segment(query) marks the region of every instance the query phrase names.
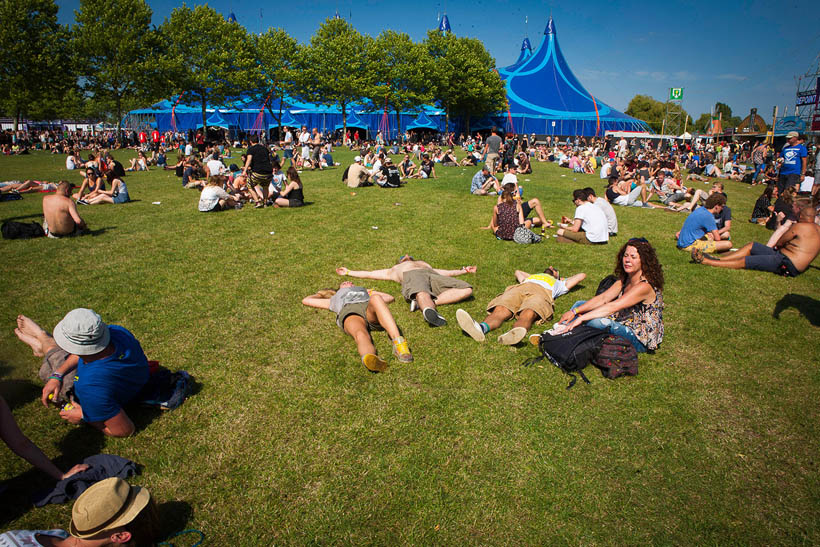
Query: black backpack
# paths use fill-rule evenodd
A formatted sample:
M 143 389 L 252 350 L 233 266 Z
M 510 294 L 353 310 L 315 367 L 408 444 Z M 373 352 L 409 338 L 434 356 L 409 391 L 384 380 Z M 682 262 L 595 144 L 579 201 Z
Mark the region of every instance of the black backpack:
M 542 355 L 524 362 L 522 366 L 529 366 L 546 358 L 554 365 L 572 378 L 566 389 L 572 388 L 577 381 L 576 372 L 588 385 L 590 382 L 581 370 L 595 360 L 604 338 L 608 336 L 607 332 L 585 325 L 580 325 L 571 331 L 558 335 L 551 335 L 546 331 L 540 335 L 538 347 Z
M 38 222 L 23 223 L 12 221 L 4 221 L 0 227 L 0 231 L 4 239 L 27 239 L 45 236 L 45 232 L 42 226 Z

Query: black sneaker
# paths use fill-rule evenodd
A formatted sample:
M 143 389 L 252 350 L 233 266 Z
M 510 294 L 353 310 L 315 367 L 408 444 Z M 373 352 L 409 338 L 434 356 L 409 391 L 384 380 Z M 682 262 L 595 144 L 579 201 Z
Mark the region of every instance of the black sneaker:
M 446 320 L 432 308 L 425 308 L 423 312 L 424 319 L 431 325 L 435 327 L 443 326 L 447 324 Z
M 84 199 L 78 199 L 76 204 L 89 205 L 89 202 Z

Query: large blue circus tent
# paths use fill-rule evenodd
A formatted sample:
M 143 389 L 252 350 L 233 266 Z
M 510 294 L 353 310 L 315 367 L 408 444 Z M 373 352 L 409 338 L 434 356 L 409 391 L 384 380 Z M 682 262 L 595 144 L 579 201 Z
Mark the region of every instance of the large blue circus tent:
M 541 42 L 533 54 L 498 72 L 504 82 L 508 103 L 508 111 L 503 117 L 512 122 L 512 130 L 516 133 L 534 133 L 542 135 L 603 135 L 606 130 L 631 131 L 651 131 L 646 124 L 611 107 L 594 96 L 581 85 L 566 62 L 558 43 L 554 21 L 550 17 Z

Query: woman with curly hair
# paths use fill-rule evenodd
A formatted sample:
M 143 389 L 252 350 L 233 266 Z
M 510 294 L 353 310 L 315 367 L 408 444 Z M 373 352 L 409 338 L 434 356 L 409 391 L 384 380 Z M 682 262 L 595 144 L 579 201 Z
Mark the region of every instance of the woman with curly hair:
M 570 330 L 583 323 L 621 337 L 629 341 L 639 353 L 658 348 L 663 338 L 664 331 L 662 314 L 663 308 L 662 292 L 664 281 L 662 269 L 654 249 L 645 238 L 633 238 L 621 247 L 618 254 L 614 273 L 617 280 L 610 288 L 590 300 L 576 302 L 572 309 L 561 316 L 561 322 Z

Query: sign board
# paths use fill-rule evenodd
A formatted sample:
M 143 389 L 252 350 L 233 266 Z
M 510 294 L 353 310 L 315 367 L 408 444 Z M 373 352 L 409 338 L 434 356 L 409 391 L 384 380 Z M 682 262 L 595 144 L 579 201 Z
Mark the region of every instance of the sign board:
M 815 113 L 811 124 L 811 130 L 814 131 L 820 131 L 820 113 Z
M 816 92 L 812 92 L 808 95 L 803 95 L 799 93 L 796 99 L 796 106 L 814 105 L 817 101 L 817 96 Z
M 669 100 L 682 100 L 682 98 L 683 88 L 670 88 L 670 91 Z

